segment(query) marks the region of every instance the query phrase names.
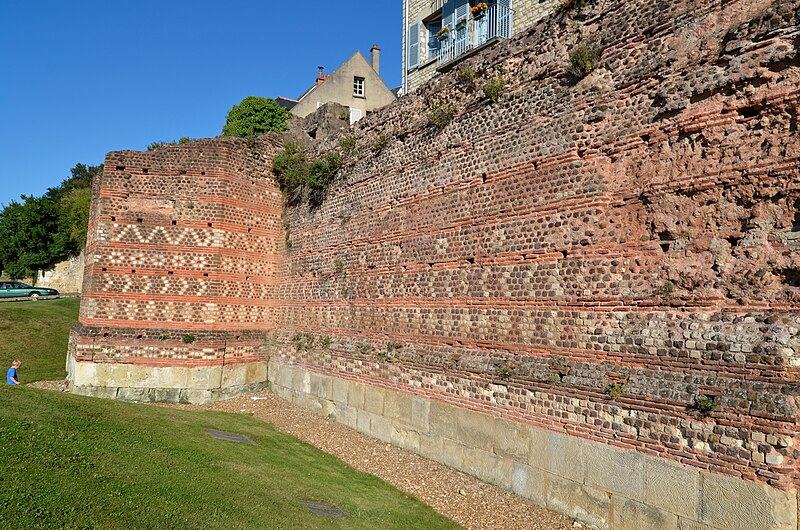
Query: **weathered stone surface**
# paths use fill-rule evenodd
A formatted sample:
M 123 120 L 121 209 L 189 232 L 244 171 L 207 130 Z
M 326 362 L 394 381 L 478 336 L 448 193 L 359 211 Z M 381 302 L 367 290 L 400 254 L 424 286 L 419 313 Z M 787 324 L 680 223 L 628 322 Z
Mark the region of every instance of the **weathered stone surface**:
M 517 494 L 530 500 L 537 504 L 542 506 L 546 505 L 546 477 L 547 473 L 539 469 L 533 468 L 524 464 L 517 464 L 513 465 L 512 480 L 512 491 Z
M 550 474 L 548 474 L 546 480 L 546 487 L 547 507 L 560 513 L 567 515 L 601 530 L 611 529 L 610 514 L 610 495 L 604 492 L 582 484 Z
M 591 486 L 614 493 L 619 493 L 630 499 L 644 501 L 644 484 L 645 480 L 644 465 L 644 457 L 640 454 L 633 451 L 620 450 L 594 443 L 587 443 L 583 446 L 586 468 L 586 483 Z
M 650 505 L 661 509 L 667 512 L 683 516 L 690 520 L 700 520 L 700 472 L 687 466 L 647 456 L 644 460 L 644 473 L 645 502 Z
M 795 530 L 798 525 L 798 508 L 796 492 L 787 492 L 779 491 L 762 484 L 747 482 L 720 475 L 702 473 L 701 521 L 714 527 L 735 530 L 756 529 Z
M 660 530 L 678 530 L 678 516 L 673 513 L 666 512 L 639 502 L 624 497 L 619 495 L 612 495 L 612 527 L 616 530 L 641 530 L 645 529 Z

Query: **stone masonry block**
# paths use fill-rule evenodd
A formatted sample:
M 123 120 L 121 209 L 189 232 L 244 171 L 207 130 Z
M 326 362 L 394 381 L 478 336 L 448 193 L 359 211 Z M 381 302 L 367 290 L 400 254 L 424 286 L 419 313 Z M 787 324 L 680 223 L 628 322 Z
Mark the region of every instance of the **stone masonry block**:
M 348 391 L 349 387 L 353 384 L 348 381 L 338 378 L 333 378 L 332 387 L 332 399 L 338 404 L 347 404 L 348 400 Z
M 352 384 L 348 387 L 348 391 L 347 404 L 357 409 L 364 409 L 365 395 L 365 385 L 356 383 Z
M 645 457 L 645 502 L 650 505 L 675 514 L 695 520 L 699 519 L 700 513 L 700 471 L 671 461 L 650 457 Z
M 383 412 L 386 417 L 392 418 L 406 424 L 410 424 L 412 417 L 412 398 L 406 395 L 393 392 L 386 392 L 384 396 L 384 408 Z
M 678 516 L 676 515 L 642 503 L 628 499 L 620 495 L 612 495 L 612 527 L 616 530 L 640 530 L 644 529 L 671 530 L 678 530 Z
M 434 435 L 420 435 L 419 454 L 423 456 L 423 457 L 438 461 L 442 461 L 441 456 L 444 451 L 443 445 L 444 443 L 442 437 Z
M 526 425 L 502 419 L 496 419 L 494 427 L 494 451 L 498 456 L 510 457 L 520 461 L 526 462 L 531 451 L 531 428 Z
M 360 409 L 356 409 L 357 413 L 356 429 L 360 432 L 366 434 L 370 434 L 371 424 L 371 417 L 370 413 L 364 410 Z
M 454 441 L 458 437 L 457 428 L 458 416 L 454 408 L 437 402 L 431 402 L 429 412 L 430 431 L 433 436 L 443 437 Z
M 702 492 L 701 503 L 701 517 L 700 521 L 715 527 L 733 530 L 761 529 L 766 530 L 796 530 L 798 521 L 796 492 L 786 492 L 775 489 L 763 484 L 748 482 L 730 477 L 708 473 L 701 473 Z
M 532 443 L 532 451 L 528 462 L 535 466 L 539 467 L 555 475 L 581 483 L 585 482 L 586 466 L 584 451 L 585 441 L 577 438 L 556 433 L 546 433 L 547 443 L 541 453 L 537 453 L 537 448 L 541 446 L 537 436 Z
M 310 373 L 309 377 L 310 393 L 315 396 L 324 399 L 329 399 L 332 395 L 332 378 L 322 374 Z
M 516 463 L 513 465 L 512 480 L 512 491 L 518 495 L 528 499 L 541 506 L 546 506 L 546 484 L 545 482 L 547 473 L 539 469 L 530 467 L 524 464 Z
M 420 433 L 411 430 L 407 430 L 397 426 L 398 425 L 392 425 L 392 432 L 390 441 L 392 444 L 415 453 L 420 453 Z
M 464 445 L 481 449 L 491 452 L 494 448 L 494 443 L 495 417 L 467 410 L 461 410 L 459 415 L 460 419 L 458 426 L 458 436 Z
M 566 515 L 588 524 L 600 530 L 607 530 L 611 528 L 610 515 L 610 495 L 605 492 L 549 473 L 546 478 L 546 486 L 547 508 Z
M 439 454 L 431 456 L 430 458 L 441 462 L 447 465 L 463 471 L 466 457 L 466 449 L 461 444 L 449 439 L 442 439 L 441 450 Z
M 387 393 L 384 389 L 378 388 L 371 386 L 366 386 L 364 398 L 364 409 L 374 414 L 383 414 L 384 399 Z
M 390 419 L 378 414 L 370 414 L 370 435 L 373 437 L 385 442 L 390 442 L 392 437 L 392 422 Z
M 618 449 L 597 443 L 584 442 L 584 451 L 586 462 L 586 483 L 591 486 L 606 491 L 622 494 L 631 499 L 639 501 L 644 501 L 644 458 L 640 453 Z
M 417 398 L 412 398 L 411 425 L 423 433 L 427 433 L 430 432 L 430 413 L 431 403 L 429 400 Z
M 466 448 L 464 453 L 465 457 L 462 470 L 486 482 L 497 485 L 505 489 L 511 489 L 513 472 L 513 460 L 499 457 L 493 453 L 473 448 Z

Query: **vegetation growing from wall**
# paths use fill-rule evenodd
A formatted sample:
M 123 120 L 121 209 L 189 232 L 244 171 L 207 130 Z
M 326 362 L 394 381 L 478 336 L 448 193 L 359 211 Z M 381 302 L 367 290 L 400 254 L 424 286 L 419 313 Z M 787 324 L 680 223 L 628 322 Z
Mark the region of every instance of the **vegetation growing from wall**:
M 37 270 L 47 268 L 57 262 L 78 254 L 85 246 L 88 223 L 92 181 L 102 170 L 102 166 L 89 166 L 78 163 L 71 171 L 71 176 L 56 187 L 49 189 L 42 197 L 22 196 L 20 202 L 14 201 L 4 207 L 0 215 L 0 266 L 6 275 L 15 278 L 33 277 Z
M 296 143 L 289 143 L 285 148 L 273 158 L 273 164 L 272 168 L 281 189 L 286 196 L 295 192 L 300 186 L 306 186 L 312 190 L 323 190 L 328 186 L 342 165 L 341 157 L 338 153 L 330 152 L 319 159 L 308 161 L 305 149 Z
M 600 50 L 594 44 L 580 44 L 570 54 L 570 66 L 569 73 L 575 78 L 579 80 L 585 77 L 597 68 L 601 55 Z
M 146 147 L 147 151 L 153 151 L 160 148 L 165 146 L 176 145 L 182 145 L 188 143 L 195 139 L 187 137 L 182 137 L 178 140 L 168 141 L 157 141 L 147 145 Z
M 222 136 L 234 136 L 244 138 L 253 138 L 269 132 L 281 132 L 287 130 L 287 122 L 291 115 L 289 111 L 280 106 L 275 100 L 261 97 L 249 96 L 229 111 L 222 132 Z

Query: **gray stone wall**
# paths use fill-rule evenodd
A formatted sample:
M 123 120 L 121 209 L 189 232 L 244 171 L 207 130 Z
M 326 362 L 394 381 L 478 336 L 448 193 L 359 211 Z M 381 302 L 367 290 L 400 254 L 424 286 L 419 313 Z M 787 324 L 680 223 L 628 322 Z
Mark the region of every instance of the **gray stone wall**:
M 272 360 L 268 373 L 273 390 L 287 400 L 373 437 L 445 464 L 529 499 L 535 503 L 574 518 L 594 528 L 630 530 L 654 529 L 677 530 L 700 529 L 714 530 L 798 529 L 797 493 L 778 490 L 766 485 L 710 473 L 663 459 L 512 421 L 430 399 L 318 373 Z

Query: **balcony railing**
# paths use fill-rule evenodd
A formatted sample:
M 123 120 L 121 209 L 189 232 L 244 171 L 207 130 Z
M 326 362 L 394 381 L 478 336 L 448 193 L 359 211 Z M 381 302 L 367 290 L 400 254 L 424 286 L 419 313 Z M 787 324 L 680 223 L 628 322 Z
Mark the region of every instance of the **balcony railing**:
M 496 38 L 510 38 L 512 33 L 513 11 L 509 7 L 498 4 L 494 4 L 486 10 L 482 16 L 476 17 L 468 15 L 462 28 L 458 25 L 450 31 L 448 37 L 440 42 L 436 55 L 438 64 L 442 66 L 456 59 L 474 49 Z

